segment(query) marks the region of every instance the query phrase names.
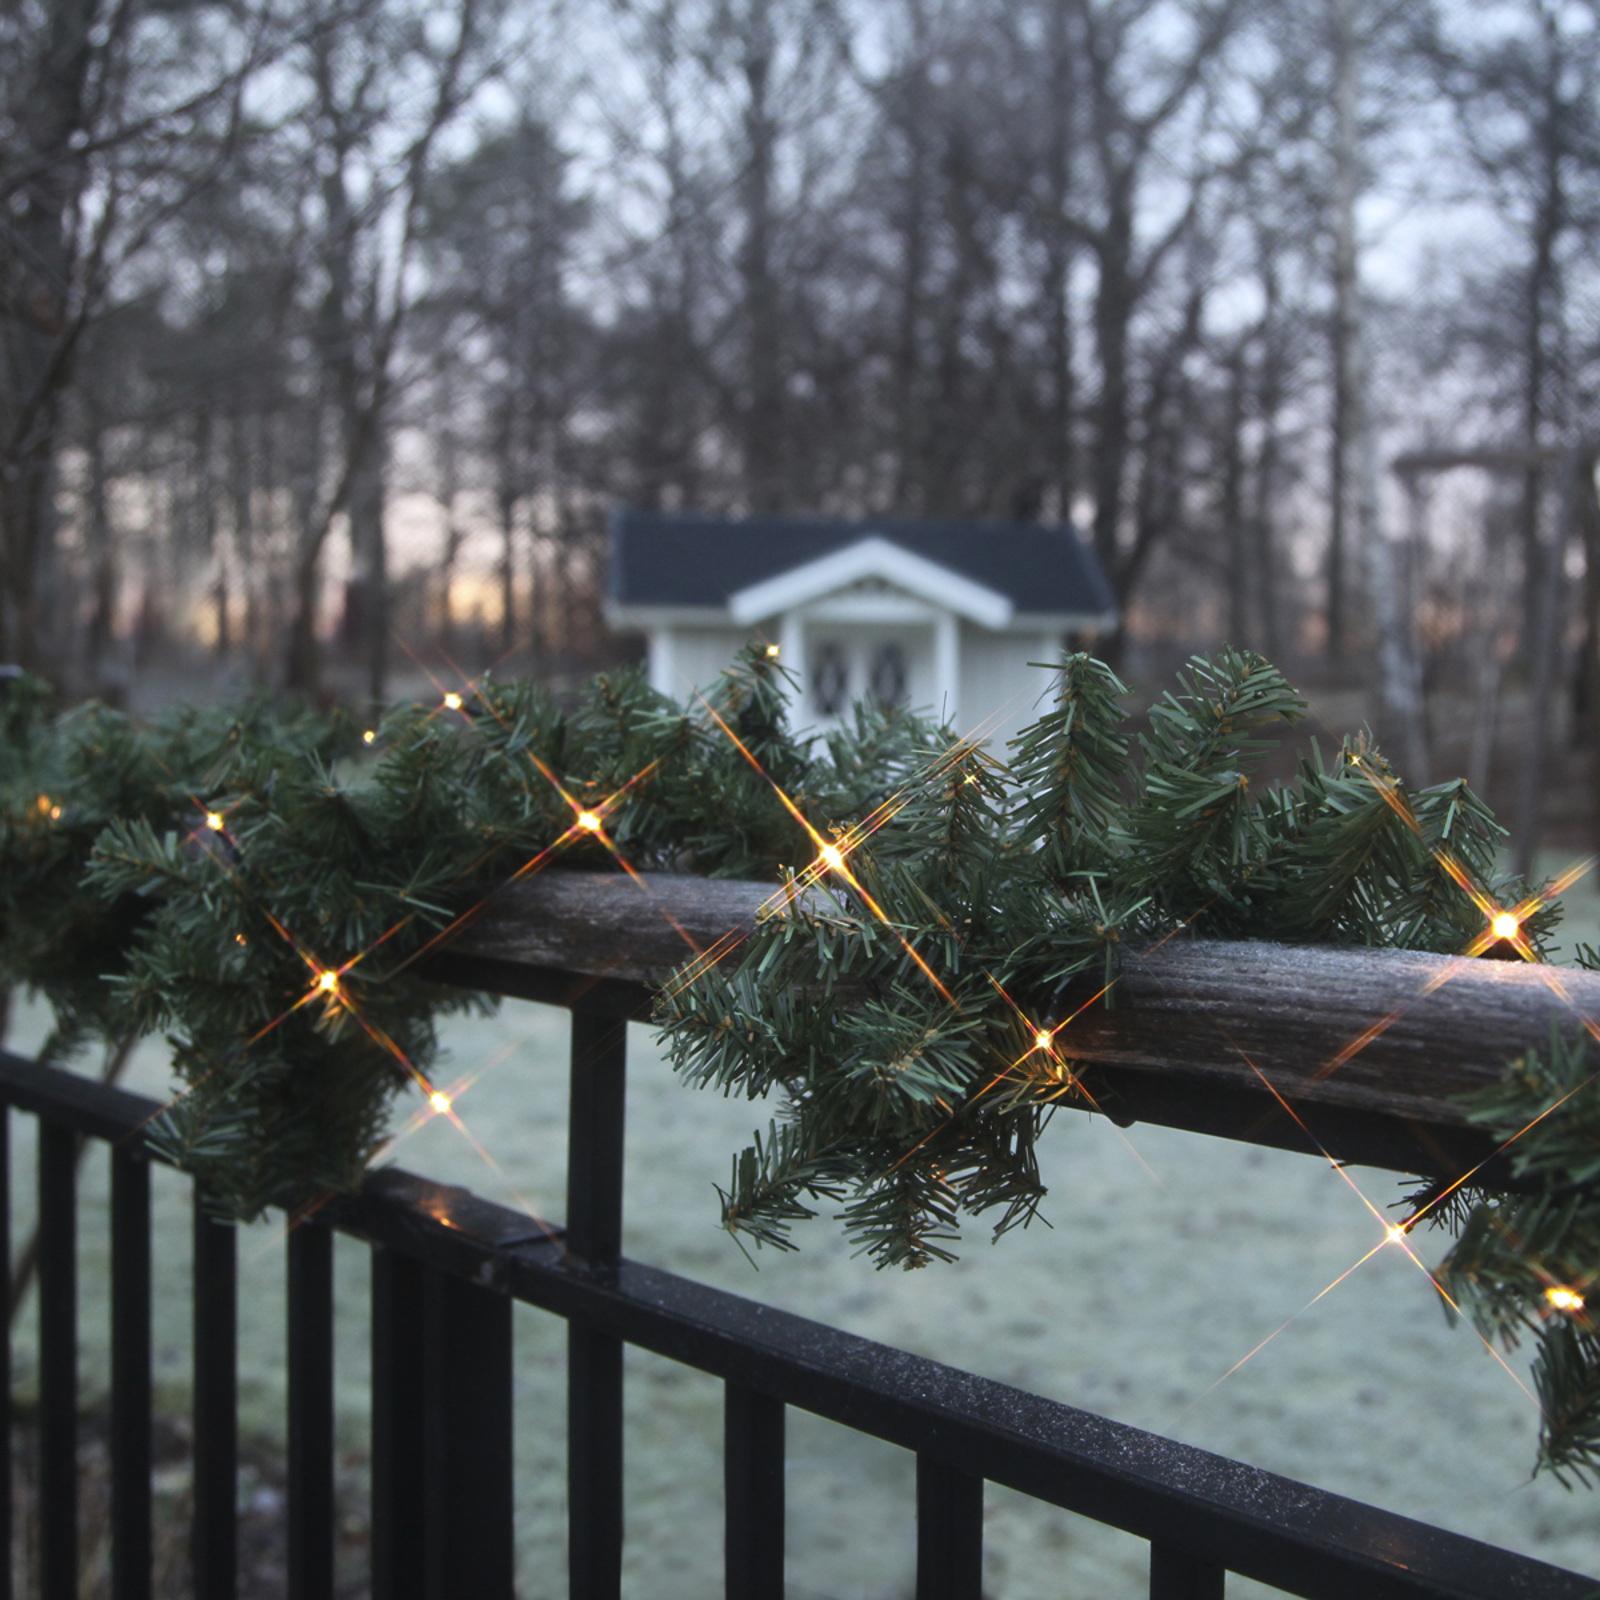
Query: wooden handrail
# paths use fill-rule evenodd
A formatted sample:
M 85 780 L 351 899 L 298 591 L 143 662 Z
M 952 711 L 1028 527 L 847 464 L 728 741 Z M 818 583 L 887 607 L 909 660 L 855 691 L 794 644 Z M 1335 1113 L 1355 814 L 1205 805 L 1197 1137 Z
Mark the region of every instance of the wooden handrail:
M 1600 1023 L 1600 973 L 1400 951 L 1197 940 L 1181 936 L 1126 955 L 1111 1007 L 1088 1003 L 1057 1036 L 1063 1053 L 1083 1065 L 1086 1083 L 1104 1111 L 1121 1121 L 1156 1121 L 1265 1144 L 1324 1149 L 1333 1157 L 1454 1178 L 1492 1156 L 1493 1146 L 1468 1121 L 1457 1098 L 1496 1081 L 1510 1058 L 1548 1042 L 1552 1030 Z M 495 892 L 454 943 L 440 977 L 519 993 L 506 974 L 548 969 L 609 981 L 619 991 L 649 991 L 696 952 L 719 947 L 732 956 L 775 891 L 772 885 L 671 874 L 629 875 L 551 871 Z M 1506 1162 L 1499 1158 L 1481 1176 L 1494 1183 L 1509 1182 Z

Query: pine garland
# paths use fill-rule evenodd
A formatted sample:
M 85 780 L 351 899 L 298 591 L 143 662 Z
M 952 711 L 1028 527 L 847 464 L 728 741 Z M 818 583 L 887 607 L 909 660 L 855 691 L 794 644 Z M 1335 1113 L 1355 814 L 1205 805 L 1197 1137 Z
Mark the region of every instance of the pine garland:
M 692 1081 L 755 1097 L 782 1093 L 781 1117 L 736 1160 L 722 1214 L 735 1235 L 781 1249 L 812 1199 L 840 1204 L 847 1233 L 879 1263 L 912 1266 L 949 1258 L 959 1216 L 997 1210 L 996 1234 L 1032 1218 L 1043 1195 L 1033 1151 L 1044 1123 L 1060 1101 L 1083 1097 L 1061 1024 L 1076 1002 L 1069 986 L 1090 975 L 1114 1004 L 1118 949 L 1186 927 L 1203 936 L 1462 951 L 1483 929 L 1482 911 L 1440 861 L 1446 853 L 1479 892 L 1505 905 L 1521 895 L 1494 867 L 1502 829 L 1460 781 L 1409 794 L 1364 736 L 1347 739 L 1330 766 L 1313 744 L 1294 784 L 1254 791 L 1250 777 L 1273 742 L 1266 731 L 1299 721 L 1305 702 L 1261 657 L 1224 649 L 1214 661 L 1197 660 L 1152 711 L 1137 767 L 1117 702 L 1125 690 L 1103 662 L 1075 655 L 1061 666 L 1054 706 L 1019 738 L 1009 772 L 973 745 L 944 744 L 903 788 L 898 811 L 848 851 L 847 871 L 807 871 L 795 887 L 812 893 L 756 931 L 740 963 L 665 989 L 659 1009 L 677 1067 Z M 1546 908 L 1524 927 L 1537 945 L 1555 916 Z
M 962 1217 L 991 1216 L 996 1234 L 1030 1220 L 1044 1196 L 1034 1151 L 1055 1106 L 1084 1096 L 1060 1026 L 1087 984 L 1112 1005 L 1121 947 L 1188 927 L 1206 936 L 1462 951 L 1482 932 L 1482 913 L 1458 877 L 1500 905 L 1524 898 L 1494 865 L 1504 832 L 1463 782 L 1409 791 L 1364 735 L 1347 739 L 1329 760 L 1313 742 L 1292 784 L 1257 786 L 1261 759 L 1306 708 L 1279 672 L 1260 657 L 1231 650 L 1193 660 L 1135 740 L 1124 727 L 1122 686 L 1105 664 L 1078 654 L 1059 664 L 1049 707 L 1001 759 L 918 717 L 866 706 L 826 739 L 797 739 L 786 726 L 785 675 L 769 653 L 749 650 L 702 704 L 680 709 L 632 674 L 600 679 L 572 712 L 530 684 L 486 679 L 463 706 L 399 708 L 363 739 L 349 723 L 250 701 L 215 714 L 178 713 L 145 729 L 98 705 L 53 716 L 43 685 L 24 679 L 0 706 L 0 980 L 42 991 L 58 1019 L 47 1053 L 166 1030 L 183 1091 L 151 1135 L 197 1177 L 218 1213 L 242 1218 L 356 1183 L 381 1146 L 396 1089 L 430 1076 L 439 1013 L 482 1001 L 420 980 L 416 964 L 461 910 L 533 862 L 613 868 L 608 840 L 632 866 L 788 882 L 788 910 L 761 923 L 736 965 L 688 972 L 662 989 L 657 1009 L 675 1065 L 689 1082 L 755 1098 L 778 1095 L 780 1112 L 734 1161 L 722 1218 L 737 1240 L 789 1249 L 791 1225 L 825 1203 L 880 1266 L 950 1260 Z M 1550 1114 L 1517 1148 L 1535 1195 L 1414 1196 L 1419 1211 L 1462 1228 L 1441 1278 L 1454 1300 L 1499 1338 L 1534 1330 L 1547 1420 L 1540 1463 L 1583 1477 L 1600 1458 L 1600 1343 L 1581 1300 L 1600 1273 L 1600 1102 L 1581 1042 L 1556 1040 L 1549 1059 L 1528 1055 L 1474 1113 L 1498 1131 Z M 1538 951 L 1557 913 L 1545 907 L 1523 925 Z

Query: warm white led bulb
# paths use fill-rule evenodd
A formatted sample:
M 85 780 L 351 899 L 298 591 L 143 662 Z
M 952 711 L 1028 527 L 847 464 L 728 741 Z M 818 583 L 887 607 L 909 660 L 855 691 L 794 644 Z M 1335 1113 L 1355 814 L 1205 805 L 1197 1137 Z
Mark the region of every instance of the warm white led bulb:
M 1496 938 L 1509 940 L 1517 937 L 1520 931 L 1520 923 L 1518 918 L 1510 912 L 1500 912 L 1493 917 L 1491 926 Z

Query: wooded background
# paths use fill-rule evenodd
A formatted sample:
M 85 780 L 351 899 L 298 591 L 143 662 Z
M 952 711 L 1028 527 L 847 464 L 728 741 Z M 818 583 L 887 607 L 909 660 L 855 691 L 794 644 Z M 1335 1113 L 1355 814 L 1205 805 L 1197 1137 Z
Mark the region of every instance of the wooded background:
M 1404 741 L 1426 756 L 1423 694 L 1448 686 L 1456 723 L 1493 721 L 1503 685 L 1590 716 L 1600 578 L 1594 480 L 1600 354 L 1600 3 L 1582 0 L 506 0 L 4 0 L 0 24 L 0 658 L 47 670 L 73 692 L 109 692 L 184 641 L 265 682 L 316 692 L 340 663 L 339 692 L 381 699 L 404 646 L 477 665 L 496 654 L 560 679 L 611 651 L 596 606 L 606 505 L 1077 521 L 1127 610 L 1126 648 L 1228 640 L 1376 687 Z

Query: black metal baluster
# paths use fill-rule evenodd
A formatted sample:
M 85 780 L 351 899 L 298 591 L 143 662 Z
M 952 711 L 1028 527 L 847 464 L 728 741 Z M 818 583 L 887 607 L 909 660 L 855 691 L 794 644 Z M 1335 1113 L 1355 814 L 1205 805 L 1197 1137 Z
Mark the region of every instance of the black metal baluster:
M 568 1329 L 568 1432 L 569 1578 L 572 1600 L 616 1600 L 620 1593 L 623 1532 L 622 1341 L 575 1318 Z M 566 1244 L 577 1265 L 602 1278 L 615 1271 L 621 1253 L 624 1122 L 626 1071 L 626 1019 L 614 1013 L 577 1009 L 572 1012 L 570 1103 Z
M 783 1600 L 785 1517 L 785 1405 L 780 1401 L 729 1380 L 725 1386 L 725 1585 L 727 1600 Z
M 981 1600 L 984 1479 L 920 1454 L 917 1459 L 917 1563 L 916 1600 Z
M 0 1600 L 13 1600 L 12 1562 L 13 1534 L 12 1494 L 13 1490 L 11 1427 L 12 1403 L 12 1361 L 9 1325 L 0 1344 L 0 1402 L 4 1407 L 5 1428 L 0 1436 Z M 11 1278 L 10 1107 L 0 1104 L 0 1283 L 10 1286 Z
M 40 1395 L 39 1408 L 39 1531 L 41 1600 L 77 1600 L 77 1535 L 76 1137 L 72 1129 L 40 1118 L 38 1159 L 39 1203 L 38 1259 Z
M 193 1492 L 192 1559 L 196 1600 L 235 1600 L 237 1587 L 237 1250 L 235 1227 L 208 1217 L 198 1185 L 194 1195 Z
M 425 1269 L 419 1261 L 377 1244 L 372 1251 L 371 1567 L 373 1600 L 424 1600 L 426 1589 L 424 1462 L 424 1395 L 427 1378 Z
M 111 1149 L 111 1600 L 149 1600 L 152 1590 L 151 1458 L 152 1433 L 150 1168 L 142 1152 Z
M 288 1419 L 287 1442 L 287 1592 L 298 1600 L 332 1600 L 334 1584 L 334 1436 L 333 1237 L 330 1229 L 313 1218 L 296 1222 L 289 1234 L 287 1256 L 287 1305 Z
M 1212 1562 L 1197 1558 L 1171 1546 L 1153 1542 L 1151 1546 L 1149 1600 L 1225 1600 L 1226 1569 Z
M 627 1019 L 615 1013 L 577 1009 L 572 1014 L 570 1100 L 566 1236 L 567 1250 L 592 1272 L 602 1276 L 614 1270 L 621 1256 Z
M 506 1296 L 460 1279 L 429 1271 L 424 1284 L 428 1304 L 424 1433 L 427 1600 L 512 1600 L 514 1589 L 513 1421 L 511 1301 Z

